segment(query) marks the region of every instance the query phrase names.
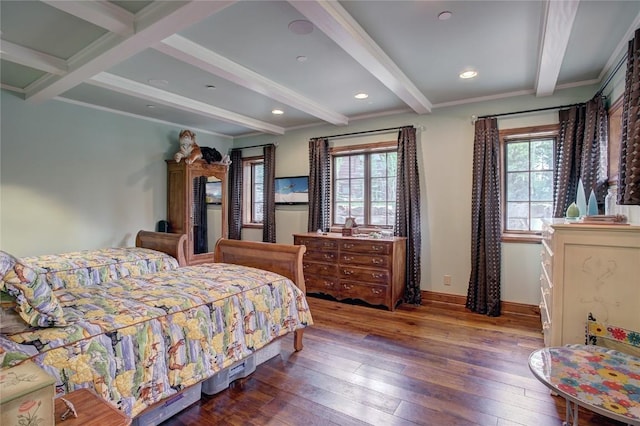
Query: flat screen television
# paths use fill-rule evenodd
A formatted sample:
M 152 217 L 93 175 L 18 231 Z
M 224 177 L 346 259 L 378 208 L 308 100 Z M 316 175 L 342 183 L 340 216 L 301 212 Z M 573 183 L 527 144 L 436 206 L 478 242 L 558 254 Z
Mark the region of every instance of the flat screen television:
M 287 177 L 275 178 L 275 204 L 308 204 L 309 200 L 308 195 L 308 185 L 309 181 L 308 176 L 297 176 L 293 177 Z

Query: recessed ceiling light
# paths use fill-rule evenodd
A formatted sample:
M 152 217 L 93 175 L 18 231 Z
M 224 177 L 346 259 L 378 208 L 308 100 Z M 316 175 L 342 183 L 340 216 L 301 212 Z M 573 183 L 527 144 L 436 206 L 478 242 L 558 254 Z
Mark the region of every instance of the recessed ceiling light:
M 283 110 L 277 109 L 273 109 L 272 112 L 272 114 L 276 115 L 280 115 L 284 114 Z
M 459 74 L 459 77 L 462 79 L 470 79 L 475 77 L 479 74 L 476 71 L 472 70 L 468 70 Z
M 438 15 L 438 19 L 442 21 L 449 20 L 452 16 L 452 12 L 448 11 L 443 11 Z
M 214 85 L 206 85 L 206 88 L 209 90 L 215 90 L 216 88 L 216 86 Z
M 150 84 L 154 86 L 166 86 L 170 83 L 166 80 L 160 79 L 150 79 L 148 80 L 149 84 Z
M 308 34 L 312 32 L 314 27 L 310 21 L 306 20 L 295 20 L 290 22 L 288 26 L 289 30 L 293 33 L 299 35 L 304 35 Z
M 308 58 L 306 56 L 302 55 L 298 56 L 297 55 L 296 60 L 299 62 L 303 62 L 307 61 Z
M 154 109 L 155 107 L 155 105 L 149 104 L 145 106 L 150 109 Z
M 361 100 L 363 99 L 367 99 L 369 95 L 361 92 L 361 93 L 356 94 L 354 97 Z

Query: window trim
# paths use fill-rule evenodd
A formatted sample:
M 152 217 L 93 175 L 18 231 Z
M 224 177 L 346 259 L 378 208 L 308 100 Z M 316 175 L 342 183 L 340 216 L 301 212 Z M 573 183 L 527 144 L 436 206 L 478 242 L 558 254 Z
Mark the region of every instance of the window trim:
M 506 227 L 506 216 L 507 212 L 506 207 L 506 163 L 505 152 L 507 142 L 519 139 L 527 139 L 549 137 L 554 138 L 557 144 L 560 128 L 559 122 L 555 124 L 541 125 L 507 129 L 499 131 L 500 155 L 500 167 L 501 177 L 500 181 L 501 207 L 501 241 L 509 243 L 541 243 L 543 234 L 539 231 L 514 231 L 516 230 L 505 231 Z M 553 172 L 555 176 L 555 143 L 554 146 L 554 168 Z
M 383 152 L 397 152 L 398 146 L 397 141 L 383 141 L 378 142 L 350 145 L 329 147 L 329 152 L 331 164 L 330 170 L 331 192 L 330 221 L 331 221 L 330 230 L 340 232 L 344 225 L 335 223 L 334 208 L 335 203 L 334 178 L 334 157 Z M 374 231 L 382 229 L 393 229 L 396 224 L 388 225 L 369 225 L 359 224 L 358 229 L 365 231 Z M 364 194 L 363 204 L 370 210 L 370 195 L 368 192 Z M 370 176 L 368 160 L 365 164 L 365 175 L 369 175 Z
M 253 165 L 260 163 L 264 164 L 264 156 L 253 156 L 251 157 L 245 157 L 242 159 L 243 181 L 243 196 L 242 202 L 243 206 L 242 211 L 242 228 L 263 229 L 263 223 L 251 222 L 253 215 L 254 202 L 253 201 Z

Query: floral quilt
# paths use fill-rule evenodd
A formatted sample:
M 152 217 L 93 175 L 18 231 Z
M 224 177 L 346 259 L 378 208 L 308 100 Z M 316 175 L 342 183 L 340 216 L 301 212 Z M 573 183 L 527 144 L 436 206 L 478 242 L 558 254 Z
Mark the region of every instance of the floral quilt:
M 278 337 L 313 323 L 305 295 L 288 279 L 274 273 L 238 265 L 216 263 L 188 267 L 142 276 L 129 277 L 97 286 L 59 289 L 54 291 L 63 309 L 66 327 L 34 328 L 10 335 L 0 335 L 0 364 L 4 369 L 30 359 L 56 378 L 58 392 L 63 393 L 86 387 L 92 388 L 132 418 L 149 406 L 211 376 L 266 345 Z

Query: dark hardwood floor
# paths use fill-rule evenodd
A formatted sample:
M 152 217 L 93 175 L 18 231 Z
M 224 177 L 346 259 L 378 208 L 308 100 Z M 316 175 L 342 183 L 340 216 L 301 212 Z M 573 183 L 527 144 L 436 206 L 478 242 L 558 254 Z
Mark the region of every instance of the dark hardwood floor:
M 541 426 L 562 424 L 565 410 L 564 400 L 554 396 L 528 371 L 527 358 L 532 351 L 543 346 L 538 318 L 514 315 L 492 318 L 467 312 L 460 306 L 427 301 L 420 307 L 402 305 L 394 312 L 308 297 L 316 325 L 305 330 L 304 349 L 294 354 L 292 336 L 283 337 L 281 354 L 262 365 L 248 378 L 234 382 L 228 389 L 212 397 L 204 395 L 200 401 L 165 422 L 162 426 L 195 425 L 412 425 L 524 425 Z M 579 417 L 581 426 L 621 424 L 581 409 Z

